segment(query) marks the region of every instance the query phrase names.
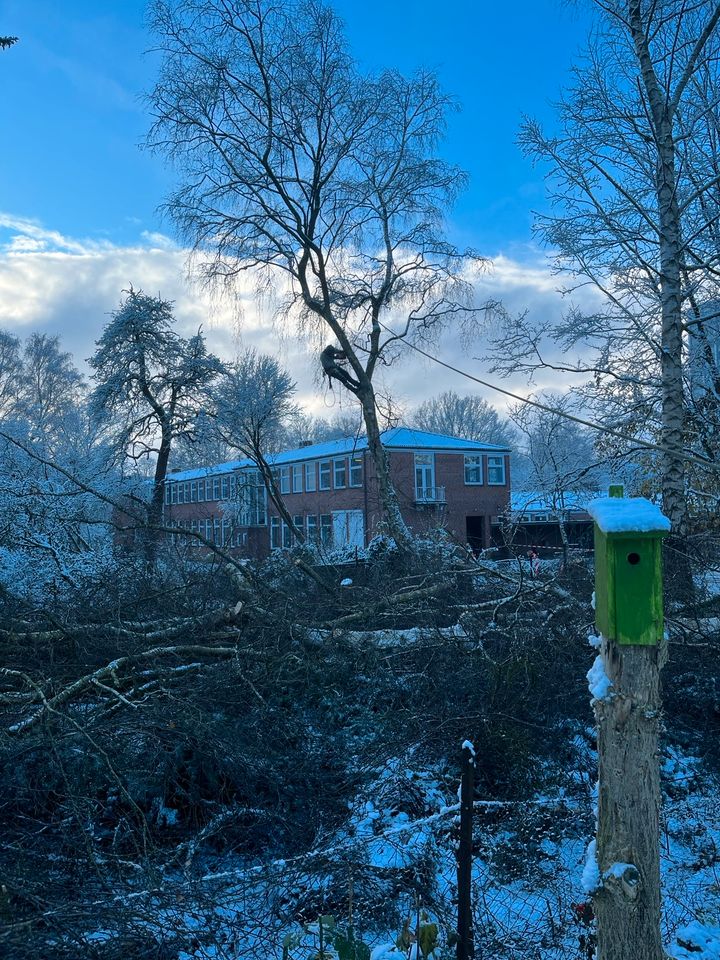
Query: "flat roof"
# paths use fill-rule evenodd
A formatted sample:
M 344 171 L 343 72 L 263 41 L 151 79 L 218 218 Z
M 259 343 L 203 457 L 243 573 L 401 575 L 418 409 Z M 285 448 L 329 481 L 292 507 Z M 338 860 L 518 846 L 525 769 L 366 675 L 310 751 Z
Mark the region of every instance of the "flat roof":
M 402 427 L 396 427 L 382 432 L 381 439 L 384 447 L 389 450 L 423 450 L 437 452 L 494 453 L 510 453 L 510 447 L 497 445 Z M 356 437 L 347 437 L 304 446 L 267 456 L 268 463 L 274 466 L 317 459 L 325 459 L 365 451 L 368 447 L 367 437 L 363 435 Z M 228 473 L 254 465 L 250 459 L 246 458 L 213 466 L 168 473 L 167 482 L 203 479 L 210 476 Z

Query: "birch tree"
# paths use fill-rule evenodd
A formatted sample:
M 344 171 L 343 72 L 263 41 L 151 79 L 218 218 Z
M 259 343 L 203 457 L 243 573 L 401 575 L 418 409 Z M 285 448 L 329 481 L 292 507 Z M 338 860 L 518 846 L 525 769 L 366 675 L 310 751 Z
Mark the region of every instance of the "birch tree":
M 718 231 L 720 168 L 717 110 L 720 94 L 718 67 L 720 4 L 706 0 L 691 4 L 679 0 L 595 0 L 600 20 L 583 62 L 574 70 L 574 84 L 558 107 L 558 133 L 548 134 L 533 119 L 524 122 L 520 143 L 533 159 L 547 165 L 551 212 L 537 218 L 538 235 L 555 251 L 557 269 L 572 275 L 569 291 L 589 282 L 600 295 L 597 310 L 571 309 L 561 322 L 539 327 L 527 317 L 515 318 L 505 332 L 498 369 L 548 367 L 590 375 L 583 396 L 607 422 L 633 436 L 649 436 L 663 447 L 659 468 L 664 511 L 681 537 L 687 530 L 686 470 L 686 400 L 683 381 L 684 333 L 700 323 L 700 305 L 715 294 L 720 274 Z
M 275 358 L 249 350 L 233 363 L 228 364 L 217 391 L 214 407 L 215 425 L 218 436 L 230 448 L 238 451 L 253 462 L 257 468 L 268 496 L 295 537 L 302 542 L 305 538 L 302 529 L 298 529 L 286 506 L 267 455 L 276 450 L 283 435 L 285 423 L 297 410 L 293 400 L 296 386 L 289 374 L 283 369 Z
M 470 312 L 470 289 L 461 271 L 466 257 L 444 239 L 441 215 L 465 180 L 463 173 L 438 158 L 436 150 L 451 102 L 440 90 L 434 75 L 422 71 L 408 79 L 392 69 L 377 76 L 362 75 L 351 59 L 338 17 L 322 2 L 277 5 L 265 0 L 158 0 L 152 6 L 152 23 L 162 57 L 159 78 L 148 99 L 155 121 L 149 136 L 150 146 L 176 162 L 181 184 L 166 205 L 184 240 L 203 256 L 205 277 L 231 282 L 247 270 L 274 281 L 286 297 L 284 316 L 314 337 L 319 348 L 332 338 L 345 366 L 339 382 L 359 400 L 378 480 L 378 490 L 389 532 L 400 542 L 407 536 L 381 440 L 374 383 L 378 368 L 393 361 L 404 338 L 428 336 L 448 319 Z

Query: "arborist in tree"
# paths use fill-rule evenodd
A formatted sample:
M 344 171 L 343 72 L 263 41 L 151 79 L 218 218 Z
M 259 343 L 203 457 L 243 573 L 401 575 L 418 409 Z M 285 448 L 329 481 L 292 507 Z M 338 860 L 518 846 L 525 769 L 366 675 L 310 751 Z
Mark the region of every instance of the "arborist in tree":
M 348 359 L 345 352 L 336 348 L 329 344 L 320 354 L 320 359 L 324 374 L 328 377 L 330 388 L 332 390 L 332 378 L 338 379 L 346 388 L 356 393 L 360 386 L 359 382 L 352 377 L 339 363 Z

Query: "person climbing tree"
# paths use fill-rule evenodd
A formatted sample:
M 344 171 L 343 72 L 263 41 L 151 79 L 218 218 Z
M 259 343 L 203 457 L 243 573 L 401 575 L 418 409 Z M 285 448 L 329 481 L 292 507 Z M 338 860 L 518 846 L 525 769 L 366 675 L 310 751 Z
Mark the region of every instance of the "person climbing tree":
M 330 389 L 332 389 L 332 378 L 337 379 L 348 389 L 355 393 L 360 387 L 359 382 L 350 376 L 347 370 L 340 365 L 340 362 L 347 360 L 347 356 L 345 352 L 336 348 L 329 344 L 320 354 L 320 359 L 324 375 L 328 377 Z

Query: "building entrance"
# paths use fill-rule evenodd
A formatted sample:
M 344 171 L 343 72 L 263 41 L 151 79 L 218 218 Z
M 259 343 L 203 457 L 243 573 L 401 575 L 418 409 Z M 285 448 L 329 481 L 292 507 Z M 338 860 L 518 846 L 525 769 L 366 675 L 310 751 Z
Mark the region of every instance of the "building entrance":
M 486 545 L 484 541 L 484 516 L 466 516 L 466 533 L 468 545 L 476 553 L 480 552 Z

